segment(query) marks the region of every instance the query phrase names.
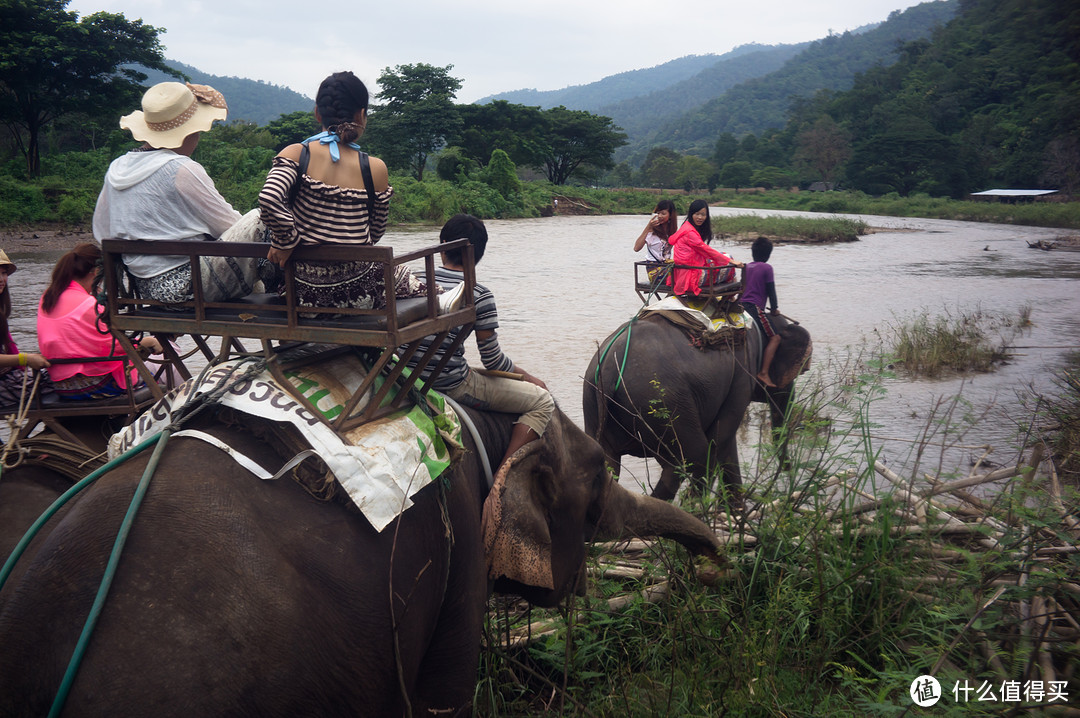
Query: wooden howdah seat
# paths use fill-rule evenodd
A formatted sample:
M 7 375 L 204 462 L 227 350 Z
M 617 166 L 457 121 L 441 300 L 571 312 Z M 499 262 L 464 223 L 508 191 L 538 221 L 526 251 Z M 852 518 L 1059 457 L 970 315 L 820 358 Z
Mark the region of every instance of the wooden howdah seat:
M 225 302 L 207 302 L 203 296 L 199 256 L 266 257 L 268 244 L 209 241 L 136 241 L 109 239 L 102 241 L 105 299 L 101 320 L 116 340 L 115 356 L 65 361 L 123 361 L 137 369 L 146 386 L 110 400 L 73 401 L 38 392 L 29 400 L 17 438 L 25 438 L 42 424 L 65 440 L 89 446 L 72 427 L 85 418 L 120 417 L 126 424 L 174 387 L 177 381 L 192 377 L 192 356 L 200 355 L 205 364 L 240 356 L 262 355 L 278 383 L 338 433 L 402 409 L 415 388 L 426 391 L 450 358 L 449 351 L 420 387 L 421 371 L 431 363 L 439 346 L 456 326 L 470 329 L 475 321 L 474 287 L 475 277 L 471 245 L 467 238 L 395 256 L 392 247 L 301 246 L 292 252 L 294 260 L 369 261 L 382 266 L 385 287 L 394 287 L 396 268 L 408 264 L 422 276 L 428 291 L 422 298 L 398 299 L 389 290 L 384 309 L 297 307 L 292 262 L 286 264 L 282 294 L 256 294 Z M 344 352 L 357 352 L 370 370 L 343 409 L 333 420 L 327 419 L 288 380 L 284 373 Z M 123 254 L 178 255 L 190 258 L 193 277 L 194 300 L 171 306 L 138 295 L 121 259 Z M 434 277 L 436 255 L 451 249 L 461 250 L 464 261 L 464 288 L 457 307 L 440 314 L 438 287 Z M 155 374 L 136 350 L 135 339 L 140 333 L 156 336 L 165 353 Z M 405 363 L 415 357 L 422 339 L 434 335 L 437 339 L 409 372 Z M 189 337 L 194 346 L 182 356 L 177 349 L 179 337 Z M 19 407 L 0 407 L 0 415 L 14 415 Z M 459 346 L 469 331 L 461 331 L 455 346 Z
M 672 294 L 672 287 L 668 280 L 674 269 L 689 269 L 712 270 L 717 267 L 689 265 L 661 264 L 650 261 L 637 261 L 635 265 L 635 290 L 644 305 Z M 699 297 L 724 301 L 734 301 L 744 288 L 742 273 L 737 281 L 719 284 L 702 286 Z M 653 276 L 649 277 L 652 270 Z
M 107 438 L 102 429 L 114 419 L 121 425 L 129 423 L 144 410 L 157 401 L 154 390 L 147 386 L 129 387 L 125 394 L 111 398 L 88 400 L 67 400 L 54 393 L 39 390 L 34 392 L 22 408 L 22 421 L 16 433 L 16 440 L 25 439 L 41 427 L 68 442 L 85 447 L 92 453 L 103 452 Z M 127 366 L 131 363 L 126 355 L 104 357 L 88 357 L 52 361 L 53 366 L 60 363 L 88 363 L 100 361 L 123 361 Z M 0 416 L 19 415 L 20 406 L 0 406 Z M 28 393 L 34 385 L 37 372 L 27 382 Z
M 207 361 L 223 360 L 236 355 L 262 354 L 279 384 L 339 433 L 403 408 L 413 387 L 425 392 L 451 356 L 448 352 L 421 387 L 418 380 L 444 339 L 457 327 L 471 328 L 475 320 L 474 288 L 475 278 L 471 245 L 465 238 L 395 256 L 391 246 L 301 246 L 292 251 L 292 260 L 367 261 L 382 265 L 385 287 L 394 288 L 397 268 L 410 263 L 421 263 L 427 294 L 421 298 L 398 299 L 388 290 L 384 309 L 297 306 L 292 262 L 286 263 L 282 295 L 253 295 L 225 302 L 208 302 L 203 296 L 199 256 L 265 258 L 269 245 L 258 243 L 187 241 L 138 241 L 109 239 L 102 241 L 108 326 L 149 386 L 158 394 L 162 392 L 136 351 L 127 333 L 143 332 L 156 336 L 166 350 L 166 358 L 184 379 L 193 374 L 168 340 L 187 334 Z M 344 351 L 359 352 L 370 370 L 341 413 L 333 421 L 327 419 L 286 379 L 285 372 Z M 170 306 L 136 295 L 123 267 L 122 254 L 180 255 L 188 257 L 192 267 L 194 300 Z M 434 276 L 436 255 L 455 248 L 461 250 L 465 261 L 463 297 L 458 307 L 440 315 L 438 289 Z M 426 336 L 438 337 L 410 372 L 404 370 Z M 320 350 L 303 352 L 303 359 L 290 360 L 290 351 L 301 344 L 317 345 Z M 371 399 L 361 408 L 360 403 L 367 392 L 377 386 Z M 245 340 L 258 342 L 256 352 L 244 344 Z M 458 346 L 468 332 L 458 332 Z M 388 398 L 396 385 L 396 398 Z

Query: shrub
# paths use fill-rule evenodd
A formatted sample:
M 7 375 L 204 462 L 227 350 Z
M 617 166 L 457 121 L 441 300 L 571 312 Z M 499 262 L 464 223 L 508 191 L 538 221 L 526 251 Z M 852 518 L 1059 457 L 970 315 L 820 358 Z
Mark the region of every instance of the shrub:
M 36 222 L 51 219 L 51 213 L 43 191 L 41 187 L 16 180 L 7 176 L 0 176 L 0 223 L 7 224 Z
M 485 171 L 485 182 L 506 200 L 521 193 L 521 183 L 516 174 L 516 166 L 505 151 L 496 148 L 491 155 L 490 161 Z

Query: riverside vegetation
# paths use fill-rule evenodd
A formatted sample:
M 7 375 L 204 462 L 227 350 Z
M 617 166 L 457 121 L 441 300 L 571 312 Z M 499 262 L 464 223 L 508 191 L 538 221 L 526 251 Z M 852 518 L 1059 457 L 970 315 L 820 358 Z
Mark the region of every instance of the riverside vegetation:
M 936 377 L 947 371 L 960 372 L 989 372 L 997 365 L 1008 361 L 1009 345 L 1023 330 L 1031 325 L 1032 306 L 1024 305 L 1016 316 L 998 314 L 979 309 L 971 311 L 958 311 L 941 316 L 932 316 L 925 311 L 907 320 L 891 323 L 887 331 L 892 345 L 891 356 L 911 376 Z
M 477 715 L 688 716 L 854 716 L 906 714 L 913 704 L 908 691 L 915 677 L 930 673 L 940 681 L 944 710 L 950 715 L 1065 715 L 1075 703 L 1080 653 L 1080 503 L 1075 474 L 1076 428 L 1080 396 L 1075 363 L 1064 372 L 1059 394 L 1032 397 L 1033 414 L 999 469 L 988 464 L 989 447 L 969 447 L 977 457 L 970 471 L 949 470 L 931 458 L 978 428 L 961 396 L 936 402 L 901 477 L 880 461 L 872 417 L 873 402 L 882 396 L 890 359 L 833 365 L 832 358 L 798 393 L 799 428 L 780 437 L 792 461 L 786 465 L 764 435 L 747 477 L 748 498 L 745 516 L 727 516 L 706 502 L 697 510 L 717 527 L 730 563 L 721 570 L 695 563 L 665 542 L 597 546 L 589 563 L 589 593 L 556 611 L 519 610 L 512 600 L 492 601 L 476 699 Z M 975 698 L 989 687 L 995 702 Z M 847 377 L 830 384 L 826 376 Z
M 553 198 L 573 198 L 573 203 L 563 202 L 560 212 L 572 204 L 577 212 L 597 214 L 649 214 L 660 197 L 672 198 L 681 211 L 693 197 L 702 196 L 714 205 L 830 213 L 870 214 L 955 219 L 1080 228 L 1080 202 L 1011 205 L 932 198 L 923 195 L 871 197 L 857 192 L 812 193 L 787 191 L 688 193 L 553 185 L 547 181 L 519 181 L 511 164 L 501 166 L 511 177 L 495 176 L 492 167 L 455 181 L 430 178 L 421 182 L 407 175 L 391 176 L 395 191 L 390 218 L 393 224 L 422 223 L 440 224 L 457 212 L 467 212 L 486 219 L 537 217 L 551 210 Z M 88 227 L 104 175 L 111 160 L 131 147 L 129 143 L 120 142 L 91 151 L 50 154 L 42 158 L 42 177 L 30 180 L 15 159 L 0 171 L 0 226 L 9 229 L 49 223 L 81 230 Z M 217 126 L 205 135 L 194 157 L 204 165 L 223 195 L 241 212 L 254 207 L 275 150 L 269 133 L 258 127 Z M 850 241 L 868 230 L 864 221 L 837 218 L 743 217 L 722 217 L 717 228 L 721 236 L 760 232 L 779 239 L 796 238 L 806 241 Z

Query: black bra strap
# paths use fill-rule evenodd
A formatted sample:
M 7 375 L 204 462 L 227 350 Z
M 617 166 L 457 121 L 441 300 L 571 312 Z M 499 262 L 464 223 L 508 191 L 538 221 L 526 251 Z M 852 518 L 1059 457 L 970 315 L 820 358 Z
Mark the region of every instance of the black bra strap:
M 375 192 L 373 178 L 370 166 L 369 157 L 367 153 L 360 151 L 358 153 L 364 187 L 367 193 L 367 198 L 368 220 L 370 224 L 374 218 Z
M 299 189 L 304 174 L 306 174 L 310 159 L 310 151 L 308 146 L 305 142 L 302 147 L 296 179 L 289 190 L 288 197 L 288 203 L 290 207 L 293 205 Z

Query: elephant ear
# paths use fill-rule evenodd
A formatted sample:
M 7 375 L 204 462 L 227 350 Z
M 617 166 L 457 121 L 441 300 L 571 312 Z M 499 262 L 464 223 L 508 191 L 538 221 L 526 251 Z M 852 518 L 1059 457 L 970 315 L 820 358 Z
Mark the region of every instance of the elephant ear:
M 504 577 L 526 585 L 553 590 L 554 586 L 552 569 L 551 538 L 543 507 L 538 506 L 529 485 L 534 472 L 545 470 L 540 465 L 538 453 L 543 442 L 534 441 L 519 450 L 500 467 L 483 508 L 482 533 L 490 578 Z
M 812 341 L 810 335 L 802 326 L 793 323 L 783 328 L 780 332 L 782 339 L 770 373 L 772 379 L 779 387 L 787 387 L 801 374 L 808 371 L 812 355 Z

